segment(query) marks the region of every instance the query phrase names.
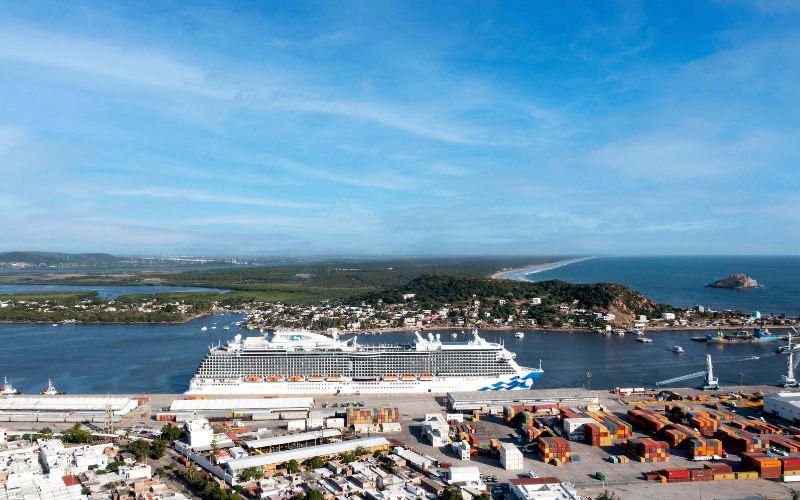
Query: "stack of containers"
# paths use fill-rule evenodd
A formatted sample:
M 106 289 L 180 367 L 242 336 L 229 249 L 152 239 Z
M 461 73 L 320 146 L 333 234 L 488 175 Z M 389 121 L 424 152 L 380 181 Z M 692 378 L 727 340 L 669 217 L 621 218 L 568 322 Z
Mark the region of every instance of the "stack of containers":
M 610 440 L 619 440 L 626 439 L 632 436 L 632 430 L 631 425 L 612 415 L 608 414 L 597 414 L 592 415 L 597 421 L 608 429 L 610 433 Z
M 678 447 L 685 441 L 692 438 L 700 437 L 700 433 L 695 430 L 679 424 L 672 424 L 663 430 L 662 434 L 666 441 L 673 447 Z
M 692 481 L 710 481 L 714 479 L 713 475 L 715 475 L 711 469 L 690 469 L 690 476 Z
M 630 457 L 642 462 L 664 462 L 669 460 L 668 446 L 666 442 L 653 440 L 648 438 L 628 438 L 626 448 Z
M 592 446 L 611 446 L 611 435 L 608 429 L 599 423 L 585 424 L 585 433 L 586 443 Z
M 779 459 L 781 463 L 782 469 L 782 473 L 785 475 L 800 475 L 800 458 L 796 457 L 784 457 Z
M 705 414 L 695 414 L 689 418 L 689 425 L 698 430 L 704 437 L 713 437 L 719 426 L 719 421 L 711 418 Z
M 544 462 L 559 465 L 569 461 L 571 454 L 569 441 L 559 437 L 540 437 L 538 441 L 538 448 L 540 456 Z
M 735 479 L 735 476 L 730 466 L 725 464 L 713 463 L 704 464 L 704 468 L 712 471 L 714 480 L 722 480 Z
M 360 425 L 367 425 L 387 423 L 396 423 L 400 421 L 400 414 L 398 408 L 384 408 L 374 409 L 352 408 L 347 408 L 347 426 Z
M 704 457 L 721 456 L 723 451 L 722 442 L 716 439 L 693 438 L 693 439 L 688 440 L 689 458 L 694 459 Z
M 776 436 L 770 436 L 768 439 L 770 447 L 778 449 L 786 452 L 787 453 L 795 453 L 800 452 L 800 443 L 791 440 L 784 437 Z
M 692 479 L 689 470 L 685 468 L 667 468 L 660 471 L 661 475 L 666 478 L 668 483 L 688 482 Z
M 637 407 L 628 411 L 627 416 L 629 421 L 634 425 L 642 429 L 646 432 L 653 435 L 659 432 L 666 426 L 671 424 L 670 420 L 663 415 L 643 407 Z
M 782 471 L 782 466 L 781 461 L 773 457 L 768 456 L 762 453 L 746 453 L 742 453 L 742 466 L 744 470 L 755 471 L 763 478 L 780 478 Z
M 738 430 L 728 426 L 721 426 L 717 432 L 716 435 L 723 443 L 727 449 L 735 453 L 753 453 L 762 451 L 768 447 L 768 441 L 762 437 L 753 435 L 745 431 Z

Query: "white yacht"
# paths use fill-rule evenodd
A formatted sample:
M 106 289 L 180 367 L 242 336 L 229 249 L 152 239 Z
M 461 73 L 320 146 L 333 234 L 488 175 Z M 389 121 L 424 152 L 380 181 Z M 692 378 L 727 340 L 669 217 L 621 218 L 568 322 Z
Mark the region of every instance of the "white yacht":
M 672 351 L 675 353 L 682 354 L 684 353 L 684 349 L 680 346 L 679 345 L 675 345 L 672 347 Z

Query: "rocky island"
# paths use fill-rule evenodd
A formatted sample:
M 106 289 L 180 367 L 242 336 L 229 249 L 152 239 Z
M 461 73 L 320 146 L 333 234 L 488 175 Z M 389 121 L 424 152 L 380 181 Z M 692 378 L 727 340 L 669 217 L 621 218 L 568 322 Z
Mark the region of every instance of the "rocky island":
M 746 289 L 755 288 L 760 286 L 756 280 L 742 273 L 736 273 L 725 278 L 714 282 L 706 286 L 708 287 L 717 288 L 735 289 L 739 290 Z

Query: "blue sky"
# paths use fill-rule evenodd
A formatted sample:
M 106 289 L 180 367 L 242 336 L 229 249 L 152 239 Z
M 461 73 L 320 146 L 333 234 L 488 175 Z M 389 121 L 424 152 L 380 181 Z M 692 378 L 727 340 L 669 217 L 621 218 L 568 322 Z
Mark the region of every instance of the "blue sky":
M 153 3 L 73 2 L 3 2 L 0 13 L 0 248 L 151 254 L 255 255 L 280 254 L 797 254 L 800 235 L 800 2 L 754 0 L 706 2 L 281 2 Z

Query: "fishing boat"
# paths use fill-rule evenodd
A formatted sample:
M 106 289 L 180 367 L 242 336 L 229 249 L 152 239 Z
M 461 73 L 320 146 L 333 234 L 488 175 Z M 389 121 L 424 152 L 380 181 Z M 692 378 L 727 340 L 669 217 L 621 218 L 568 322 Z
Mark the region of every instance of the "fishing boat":
M 684 349 L 680 346 L 679 345 L 675 345 L 672 348 L 673 353 L 682 354 L 684 353 Z
M 0 395 L 16 395 L 21 393 L 9 383 L 5 376 L 3 382 L 4 383 L 0 387 Z
M 42 390 L 41 394 L 44 395 L 60 395 L 64 393 L 62 392 L 57 390 L 52 383 L 51 379 L 48 379 L 48 385 Z

